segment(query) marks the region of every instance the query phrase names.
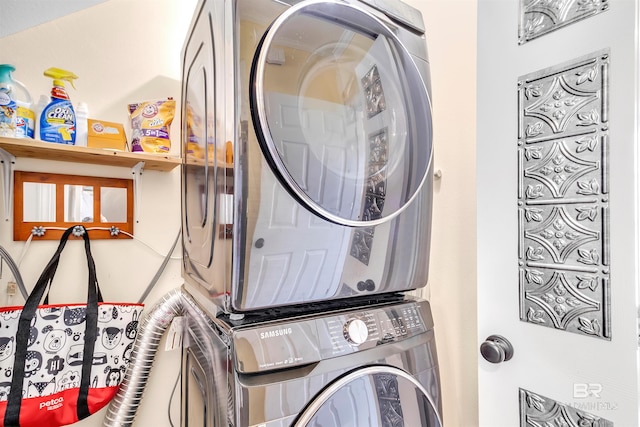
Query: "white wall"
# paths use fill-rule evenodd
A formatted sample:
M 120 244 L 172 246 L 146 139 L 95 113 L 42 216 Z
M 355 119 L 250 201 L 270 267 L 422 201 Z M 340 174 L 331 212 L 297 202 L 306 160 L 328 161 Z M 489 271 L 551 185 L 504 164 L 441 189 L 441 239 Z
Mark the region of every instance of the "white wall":
M 12 63 L 17 68 L 14 77 L 26 84 L 35 98 L 50 91 L 51 81 L 42 74 L 45 69 L 53 66 L 71 70 L 79 76 L 76 85 L 77 90 L 68 89 L 73 102 L 84 101 L 89 104 L 90 117 L 123 123 L 128 121 L 127 103 L 171 96 L 178 99 L 180 95 L 180 51 L 195 5 L 195 0 L 111 0 L 93 7 L 0 39 L 0 63 Z M 161 255 L 136 240 L 93 241 L 92 246 L 100 283 L 105 299 L 112 301 L 136 301 L 157 270 L 180 228 L 179 168 L 169 173 L 145 171 L 142 176 L 142 194 L 140 202 L 139 223 L 135 225 L 134 234 Z M 167 411 L 171 392 L 179 371 L 180 351 L 160 352 L 157 356 L 136 422 L 140 426 L 168 426 Z M 81 267 L 82 248 L 80 242 L 71 242 L 65 250 L 54 286 L 52 302 L 81 301 L 86 293 L 86 267 Z M 20 170 L 126 178 L 132 177 L 129 169 L 104 166 L 92 166 L 18 158 L 15 167 Z M 56 242 L 31 242 L 20 268 L 28 288 L 32 287 L 55 248 Z M 147 301 L 148 310 L 165 293 L 181 285 L 180 261 L 172 260 Z M 24 242 L 12 242 L 12 221 L 0 220 L 0 242 L 17 260 L 24 246 Z M 179 155 L 179 113 L 172 126 L 173 154 Z M 7 303 L 5 291 L 10 274 L 5 266 L 0 283 L 0 306 Z M 78 424 L 82 426 L 101 426 L 104 410 Z M 179 390 L 174 399 L 173 421 L 179 424 Z M 13 304 L 23 304 L 22 298 L 15 298 Z M 0 25 L 9 17 L 2 15 Z
M 445 422 L 448 427 L 477 426 L 476 317 L 475 125 L 476 0 L 406 0 L 421 11 L 425 20 L 432 75 L 436 169 L 442 170 L 443 178 L 435 183 L 434 215 L 430 285 L 441 371 Z M 41 75 L 45 68 L 55 66 L 71 70 L 78 75 L 77 90 L 70 89 L 71 100 L 89 102 L 91 117 L 127 123 L 127 102 L 179 95 L 180 62 L 179 53 L 196 0 L 111 0 L 97 6 L 17 34 L 0 39 L 1 62 L 16 65 L 15 77 L 25 83 L 35 97 L 50 91 L 50 80 Z M 136 300 L 163 258 L 134 241 L 96 241 L 93 245 L 100 282 L 108 299 Z M 158 251 L 166 252 L 179 229 L 179 173 L 147 172 L 143 174 L 143 197 L 139 223 L 134 233 Z M 179 368 L 179 353 L 160 353 L 135 425 L 169 426 L 165 413 L 171 390 Z M 17 169 L 129 178 L 130 170 L 19 159 Z M 32 243 L 21 268 L 28 286 L 32 286 L 55 246 L 53 242 Z M 148 302 L 152 304 L 163 294 L 181 283 L 179 262 L 173 260 Z M 81 256 L 79 245 L 69 245 L 57 276 L 71 285 L 74 269 L 64 261 L 76 261 Z M 11 241 L 11 223 L 0 223 L 0 243 L 17 258 L 24 243 Z M 97 426 L 102 423 L 102 415 L 96 415 L 78 425 Z M 0 281 L 0 305 L 5 303 L 6 273 Z M 175 120 L 172 133 L 177 142 L 178 129 Z M 59 301 L 68 300 L 68 292 L 57 297 Z M 64 40 L 59 46 L 43 41 Z
M 31 0 L 27 2 L 20 0 L 5 0 L 0 3 L 0 16 L 7 17 L 11 19 L 3 19 L 0 29 L 0 38 L 25 30 L 39 24 L 44 23 L 94 5 L 105 0 L 66 0 L 53 2 L 49 0 Z
M 478 425 L 477 408 L 476 284 L 476 187 L 475 183 L 476 97 L 476 0 L 404 0 L 421 11 L 425 22 L 432 76 L 435 161 L 435 170 L 442 170 L 442 178 L 435 181 L 432 243 L 431 248 L 430 279 L 431 305 L 433 310 L 442 382 L 444 425 L 454 427 L 472 427 Z

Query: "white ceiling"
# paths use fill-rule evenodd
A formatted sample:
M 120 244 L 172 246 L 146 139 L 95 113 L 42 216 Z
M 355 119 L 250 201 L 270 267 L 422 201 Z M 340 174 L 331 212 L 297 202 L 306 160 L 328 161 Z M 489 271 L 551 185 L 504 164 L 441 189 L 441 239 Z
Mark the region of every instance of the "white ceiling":
M 0 0 L 0 38 L 7 36 L 44 23 L 105 1 L 107 0 Z

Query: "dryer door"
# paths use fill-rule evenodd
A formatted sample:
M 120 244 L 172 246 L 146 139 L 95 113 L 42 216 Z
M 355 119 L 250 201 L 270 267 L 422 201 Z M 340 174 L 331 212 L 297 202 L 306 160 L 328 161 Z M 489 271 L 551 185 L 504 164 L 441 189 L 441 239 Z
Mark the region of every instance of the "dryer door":
M 425 84 L 410 54 L 390 28 L 372 14 L 358 7 L 341 2 L 312 0 L 299 3 L 280 15 L 265 34 L 255 55 L 251 75 L 252 118 L 264 155 L 275 174 L 292 196 L 313 213 L 328 221 L 346 226 L 370 226 L 383 223 L 400 214 L 417 195 L 425 181 L 432 157 L 432 135 L 430 102 Z
M 295 423 L 295 427 L 370 426 L 407 426 L 441 427 L 441 420 L 428 393 L 422 385 L 404 371 L 390 366 L 372 366 L 354 371 L 338 379 L 318 394 L 300 414 Z

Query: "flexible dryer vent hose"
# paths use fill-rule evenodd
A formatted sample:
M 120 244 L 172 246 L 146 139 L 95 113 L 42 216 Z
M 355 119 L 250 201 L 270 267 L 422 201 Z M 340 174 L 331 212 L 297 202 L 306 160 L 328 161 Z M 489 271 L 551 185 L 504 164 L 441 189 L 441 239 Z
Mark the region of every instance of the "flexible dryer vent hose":
M 180 289 L 175 289 L 166 294 L 143 318 L 140 324 L 137 338 L 132 349 L 131 360 L 126 370 L 124 378 L 116 395 L 110 403 L 103 425 L 107 427 L 127 427 L 132 425 L 146 385 L 154 359 L 158 349 L 161 338 L 175 317 L 183 314 L 186 301 Z

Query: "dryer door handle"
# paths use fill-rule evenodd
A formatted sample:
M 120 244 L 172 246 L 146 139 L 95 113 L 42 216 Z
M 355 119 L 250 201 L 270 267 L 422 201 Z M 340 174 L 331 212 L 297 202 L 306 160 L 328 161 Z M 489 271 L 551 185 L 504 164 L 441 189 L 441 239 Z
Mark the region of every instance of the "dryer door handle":
M 480 351 L 484 359 L 495 364 L 510 360 L 513 357 L 514 349 L 511 343 L 505 338 L 499 335 L 491 335 L 481 344 Z

